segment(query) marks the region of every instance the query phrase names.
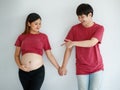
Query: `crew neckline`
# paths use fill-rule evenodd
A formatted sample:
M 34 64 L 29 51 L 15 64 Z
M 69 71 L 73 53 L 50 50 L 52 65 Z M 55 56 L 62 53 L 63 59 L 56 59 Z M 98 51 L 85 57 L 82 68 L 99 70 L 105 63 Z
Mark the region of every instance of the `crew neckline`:
M 31 33 L 28 34 L 32 35 L 39 35 L 41 33 L 39 32 L 35 34 Z
M 86 29 L 90 29 L 94 27 L 96 24 L 97 23 L 93 22 L 93 25 L 89 27 L 86 27 L 81 24 L 82 27 Z

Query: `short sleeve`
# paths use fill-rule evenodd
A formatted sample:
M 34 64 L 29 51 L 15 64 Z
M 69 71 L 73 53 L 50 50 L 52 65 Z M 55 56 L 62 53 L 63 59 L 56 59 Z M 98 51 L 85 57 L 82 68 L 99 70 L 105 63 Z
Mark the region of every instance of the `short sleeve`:
M 93 36 L 94 37 L 98 39 L 99 41 L 99 43 L 101 43 L 104 31 L 104 27 L 102 26 L 100 26 L 95 32 Z
M 65 39 L 69 39 L 69 40 L 73 41 L 74 37 L 73 39 L 73 26 L 69 31 Z M 65 40 L 64 39 L 64 41 L 65 41 Z
M 18 37 L 15 43 L 15 46 L 21 47 L 22 40 L 21 35 L 19 36 Z
M 49 41 L 47 36 L 45 36 L 44 41 L 44 48 L 45 52 L 46 50 L 50 50 L 51 48 Z

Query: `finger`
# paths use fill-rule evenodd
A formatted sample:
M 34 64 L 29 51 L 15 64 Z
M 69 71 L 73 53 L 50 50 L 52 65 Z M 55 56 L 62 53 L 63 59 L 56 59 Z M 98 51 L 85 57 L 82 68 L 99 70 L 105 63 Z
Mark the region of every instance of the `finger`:
M 64 43 L 62 44 L 60 45 L 63 46 L 66 44 Z
M 61 76 L 63 76 L 63 73 L 61 72 L 58 74 Z
M 64 77 L 65 73 L 62 69 L 60 73 L 62 77 L 63 75 Z
M 67 39 L 63 40 L 67 42 L 72 41 L 68 39 Z
M 65 70 L 63 74 L 66 75 L 67 73 Z
M 60 69 L 59 68 L 58 73 L 60 76 L 61 74 Z
M 62 72 L 60 67 L 58 71 L 58 72 L 60 76 L 62 76 Z

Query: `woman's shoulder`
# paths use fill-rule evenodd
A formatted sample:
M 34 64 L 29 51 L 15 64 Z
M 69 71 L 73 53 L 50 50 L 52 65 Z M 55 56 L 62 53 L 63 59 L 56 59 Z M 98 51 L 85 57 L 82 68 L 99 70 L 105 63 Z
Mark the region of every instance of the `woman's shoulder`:
M 18 35 L 18 39 L 24 39 L 26 36 L 27 35 L 22 33 Z
M 40 32 L 39 35 L 43 37 L 48 37 L 48 35 L 42 32 Z

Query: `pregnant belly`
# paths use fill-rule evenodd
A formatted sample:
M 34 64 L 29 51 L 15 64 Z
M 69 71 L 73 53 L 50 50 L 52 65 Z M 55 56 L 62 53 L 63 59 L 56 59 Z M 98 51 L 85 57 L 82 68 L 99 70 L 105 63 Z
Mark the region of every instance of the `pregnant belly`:
M 25 66 L 24 67 L 28 69 L 30 71 L 37 69 L 43 65 L 43 63 L 42 56 L 37 54 L 31 53 L 27 53 L 23 55 L 21 59 L 21 64 Z

